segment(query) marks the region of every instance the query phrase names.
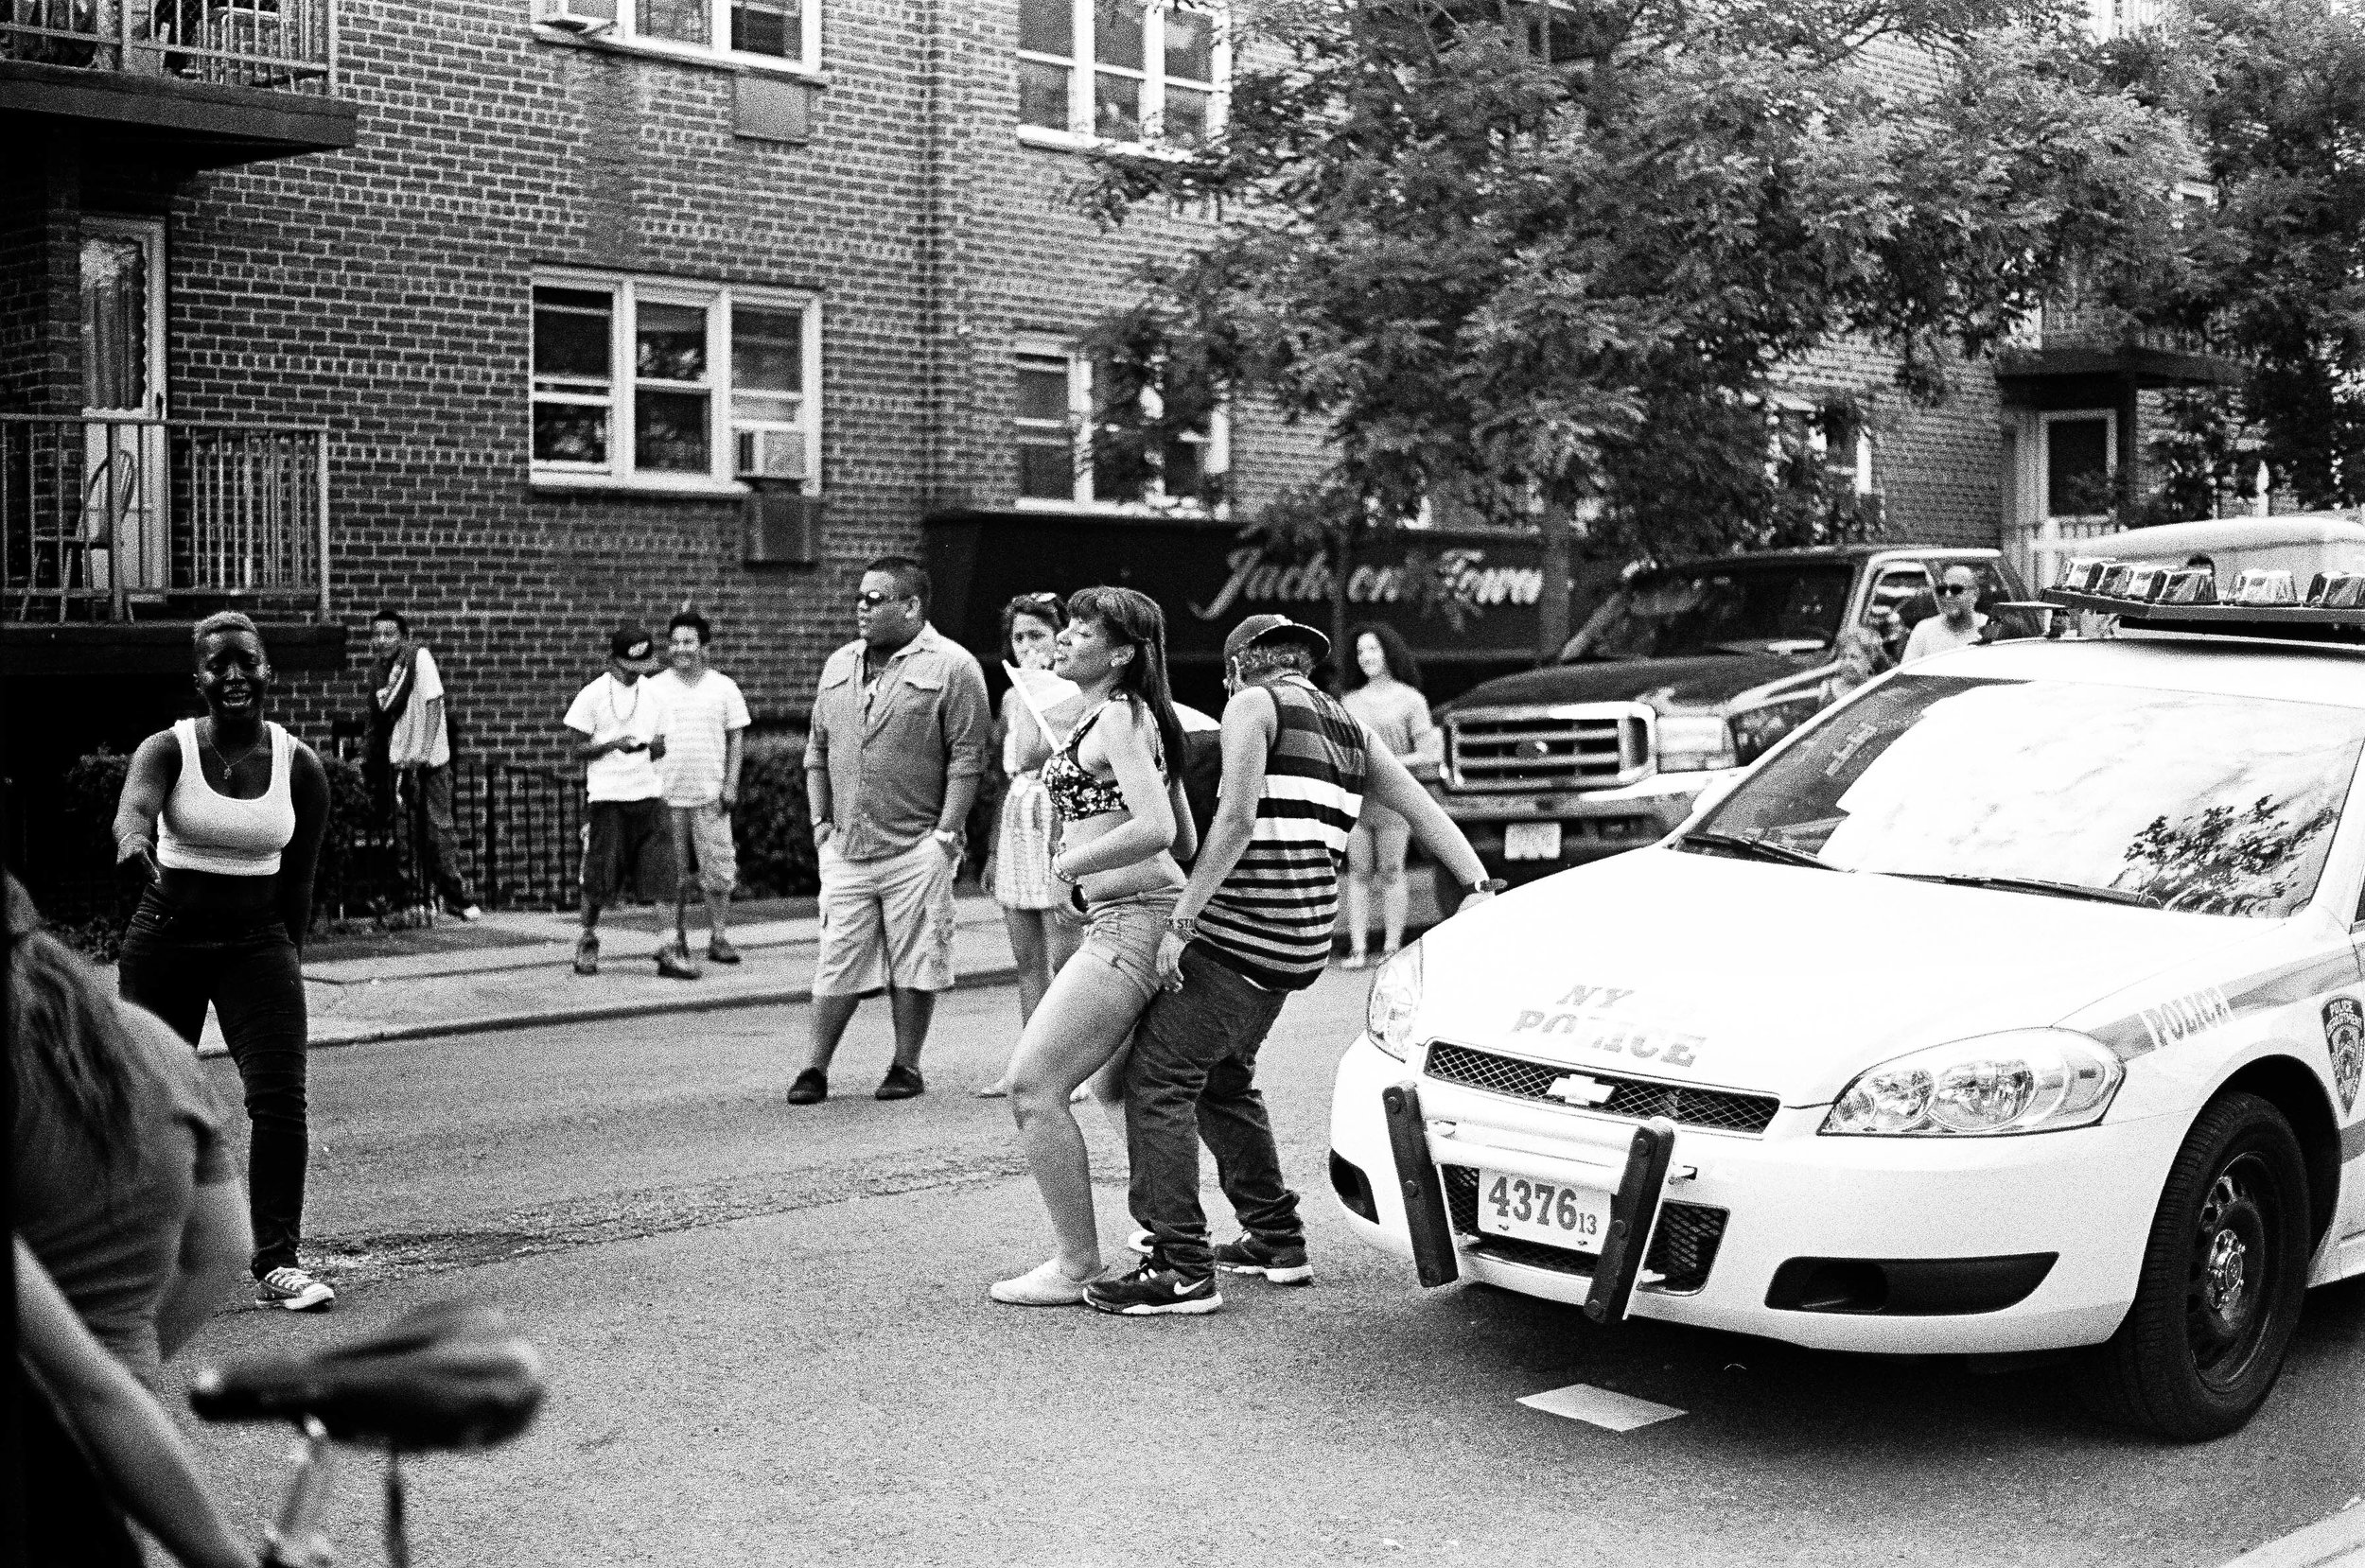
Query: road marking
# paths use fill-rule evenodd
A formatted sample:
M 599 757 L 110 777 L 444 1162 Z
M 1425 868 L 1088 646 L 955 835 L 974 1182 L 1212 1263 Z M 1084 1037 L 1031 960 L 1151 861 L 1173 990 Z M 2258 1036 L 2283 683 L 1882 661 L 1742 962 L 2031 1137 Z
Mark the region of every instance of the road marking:
M 1626 1432 L 1687 1414 L 1682 1410 L 1582 1384 L 1578 1384 L 1518 1399 L 1517 1403 L 1557 1416 L 1585 1421 L 1616 1432 Z
M 2365 1509 L 2354 1496 L 2341 1511 L 2322 1521 L 2261 1546 L 2233 1560 L 2226 1568 L 2351 1568 L 2365 1561 Z

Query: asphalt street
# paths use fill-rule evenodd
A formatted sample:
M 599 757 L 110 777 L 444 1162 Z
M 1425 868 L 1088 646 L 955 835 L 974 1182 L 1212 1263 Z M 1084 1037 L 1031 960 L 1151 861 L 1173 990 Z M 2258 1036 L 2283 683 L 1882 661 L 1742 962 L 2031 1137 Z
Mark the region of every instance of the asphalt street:
M 920 1101 L 883 1105 L 867 1097 L 887 1056 L 884 1007 L 865 1007 L 841 1055 L 832 1103 L 799 1111 L 779 1101 L 804 1041 L 805 1010 L 780 1007 L 351 1047 L 312 1056 L 315 1150 L 308 1228 L 343 1297 L 330 1315 L 236 1312 L 218 1319 L 184 1360 L 327 1341 L 450 1294 L 500 1303 L 527 1328 L 549 1362 L 552 1393 L 540 1424 L 509 1449 L 409 1463 L 415 1561 L 428 1564 L 969 1563 L 1024 1565 L 1330 1563 L 2213 1565 L 2341 1510 L 2365 1486 L 2365 1286 L 2316 1293 L 2278 1393 L 2245 1433 L 2203 1447 L 2165 1448 L 2093 1422 L 2053 1370 L 1975 1375 L 1950 1362 L 1878 1362 L 1646 1323 L 1596 1332 L 1573 1310 L 1469 1285 L 1422 1293 L 1408 1267 L 1348 1240 L 1323 1178 L 1330 1065 L 1360 1019 L 1361 976 L 1335 974 L 1289 1005 L 1263 1069 L 1290 1170 L 1305 1191 L 1319 1278 L 1305 1290 L 1231 1281 L 1218 1315 L 1150 1321 L 990 1304 L 983 1286 L 1044 1256 L 1048 1238 L 1000 1103 L 973 1099 L 1015 1035 L 1013 992 L 998 987 L 945 998 Z M 195 1431 L 241 1523 L 257 1531 L 276 1503 L 286 1436 L 259 1428 Z M 1575 1384 L 1679 1409 L 1681 1415 L 1623 1433 L 1522 1406 L 1518 1399 Z M 376 1561 L 376 1462 L 353 1456 L 329 1517 L 344 1562 Z M 1088 1116 L 1110 1246 L 1125 1235 L 1121 1146 Z M 228 1063 L 208 1064 L 236 1104 Z

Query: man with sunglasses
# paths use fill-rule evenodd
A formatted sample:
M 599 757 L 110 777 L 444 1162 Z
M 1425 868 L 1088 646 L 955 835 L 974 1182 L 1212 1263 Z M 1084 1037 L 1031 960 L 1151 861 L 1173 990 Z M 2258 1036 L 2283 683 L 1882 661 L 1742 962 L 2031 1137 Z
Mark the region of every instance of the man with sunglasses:
M 1901 664 L 1981 642 L 1989 618 L 1976 609 L 1981 572 L 1974 565 L 1958 563 L 1944 567 L 1937 594 L 1939 614 L 1925 618 L 1913 628 L 1901 660 Z
M 990 728 L 987 689 L 977 659 L 926 623 L 929 578 L 917 560 L 891 555 L 869 563 L 861 580 L 854 605 L 858 637 L 831 655 L 818 681 L 805 766 L 821 882 L 821 933 L 813 989 L 810 1058 L 786 1093 L 789 1105 L 810 1105 L 828 1098 L 827 1069 L 862 996 L 886 990 L 891 1009 L 896 1053 L 875 1098 L 906 1099 L 924 1092 L 920 1061 L 937 994 L 953 984 L 954 880 L 964 850 L 964 828 L 986 762 Z

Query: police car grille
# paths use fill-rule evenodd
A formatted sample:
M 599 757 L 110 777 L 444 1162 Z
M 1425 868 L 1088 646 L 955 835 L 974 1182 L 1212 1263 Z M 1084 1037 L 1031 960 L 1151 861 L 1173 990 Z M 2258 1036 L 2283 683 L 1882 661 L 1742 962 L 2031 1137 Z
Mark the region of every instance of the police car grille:
M 1590 1108 L 1603 1114 L 1639 1121 L 1663 1116 L 1678 1124 L 1753 1135 L 1762 1133 L 1779 1106 L 1777 1097 L 1673 1085 L 1584 1070 L 1578 1073 L 1610 1087 L 1609 1098 Z M 1440 1042 L 1429 1049 L 1424 1071 L 1429 1077 L 1512 1097 L 1565 1105 L 1548 1094 L 1549 1086 L 1573 1070 Z
M 1712 1268 L 1729 1215 L 1726 1209 L 1670 1200 L 1663 1203 L 1643 1270 L 1659 1278 L 1653 1289 L 1668 1294 L 1692 1294 L 1702 1289 Z M 1480 1238 L 1478 1252 L 1531 1267 L 1589 1278 L 1595 1271 L 1596 1256 L 1523 1240 L 1483 1233 L 1478 1226 L 1479 1172 L 1471 1167 L 1445 1165 L 1439 1168 L 1450 1223 L 1456 1233 Z

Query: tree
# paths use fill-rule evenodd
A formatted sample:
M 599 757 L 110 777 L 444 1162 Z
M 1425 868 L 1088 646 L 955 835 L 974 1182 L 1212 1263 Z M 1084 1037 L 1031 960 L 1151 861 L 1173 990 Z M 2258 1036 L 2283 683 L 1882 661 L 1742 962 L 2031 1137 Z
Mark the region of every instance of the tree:
M 2108 77 L 2128 91 L 2190 120 L 2199 149 L 2194 172 L 2208 181 L 2213 198 L 2188 206 L 2174 261 L 2118 300 L 2134 322 L 2205 335 L 2216 348 L 2250 364 L 2247 383 L 2235 392 L 2183 397 L 2153 455 L 2164 477 L 2141 521 L 2208 515 L 2226 492 L 2245 493 L 2260 462 L 2308 508 L 2365 504 L 2365 16 L 2337 0 L 2193 0 L 2181 20 L 2101 50 Z
M 2054 0 L 1581 0 L 1550 8 L 1506 0 L 1271 0 L 1237 25 L 1229 115 L 1220 134 L 1194 146 L 1102 155 L 1080 199 L 1111 225 L 1143 202 L 1216 202 L 1228 220 L 1196 255 L 1148 270 L 1144 297 L 1093 335 L 1120 400 L 1182 369 L 1221 396 L 1255 396 L 1328 437 L 1323 481 L 1281 510 L 1342 544 L 1440 504 L 1545 532 L 1547 654 L 1566 636 L 1568 539 L 1581 520 L 1601 549 L 1660 555 L 1848 527 L 1837 498 L 1780 461 L 1772 416 L 1790 370 L 1817 346 L 1853 338 L 1895 355 L 1898 396 L 1941 398 L 1956 356 L 1984 351 L 2070 273 L 2163 245 L 2173 235 L 2169 195 L 2186 151 L 2173 115 L 2108 84 Z M 1155 417 L 1113 437 L 1152 448 L 1165 436 Z M 1875 411 L 1849 403 L 1819 416 L 1849 427 Z

